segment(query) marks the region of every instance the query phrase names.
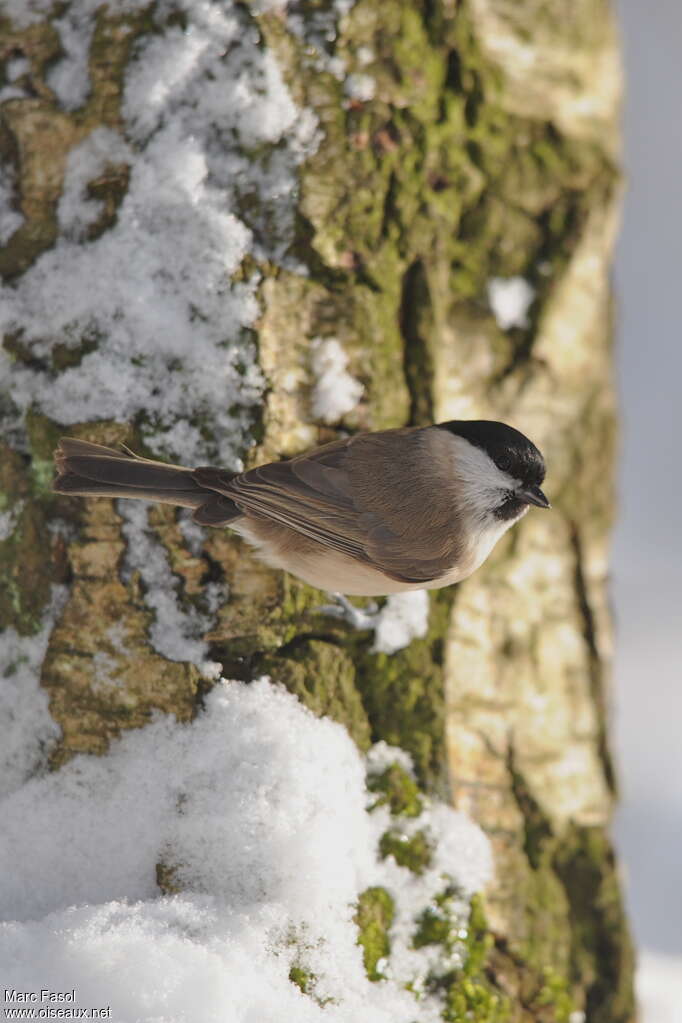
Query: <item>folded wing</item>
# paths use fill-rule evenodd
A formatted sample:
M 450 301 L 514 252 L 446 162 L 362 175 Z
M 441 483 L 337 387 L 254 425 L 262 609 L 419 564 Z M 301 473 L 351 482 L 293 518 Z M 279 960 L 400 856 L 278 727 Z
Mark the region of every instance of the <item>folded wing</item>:
M 193 475 L 197 483 L 224 495 L 247 515 L 273 520 L 339 553 L 377 567 L 396 580 L 412 583 L 425 583 L 447 572 L 457 556 L 456 531 L 450 527 L 454 516 L 450 495 L 440 487 L 434 488 L 424 476 L 423 452 L 419 452 L 415 434 L 421 431 L 399 430 L 373 434 L 361 434 L 286 461 L 268 464 L 233 477 L 211 468 L 196 469 Z M 424 531 L 435 519 L 442 520 L 446 529 Z M 424 536 L 439 536 L 438 541 L 425 543 Z

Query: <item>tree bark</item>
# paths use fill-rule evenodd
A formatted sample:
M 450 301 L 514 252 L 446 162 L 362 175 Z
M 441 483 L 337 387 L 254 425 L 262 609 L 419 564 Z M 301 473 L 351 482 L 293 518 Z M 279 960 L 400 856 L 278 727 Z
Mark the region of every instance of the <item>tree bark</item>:
M 320 593 L 257 562 L 243 542 L 227 531 L 212 531 L 197 549 L 172 508 L 154 508 L 148 521 L 175 577 L 178 606 L 188 615 L 208 614 L 202 594 L 210 582 L 227 592 L 206 631 L 211 658 L 222 663 L 226 677 L 249 680 L 266 672 L 315 710 L 344 724 L 362 749 L 381 738 L 411 753 L 422 788 L 446 796 L 480 822 L 494 844 L 497 877 L 478 922 L 485 951 L 474 982 L 501 997 L 506 1017 L 471 1002 L 472 1018 L 559 1021 L 580 1010 L 590 1023 L 623 1023 L 633 1018 L 631 950 L 608 828 L 616 789 L 608 736 L 608 672 L 611 638 L 606 592 L 608 532 L 613 510 L 614 412 L 609 271 L 619 198 L 617 119 L 620 83 L 617 46 L 609 5 L 518 0 L 440 0 L 436 3 L 360 0 L 336 23 L 332 4 L 300 5 L 298 29 L 279 11 L 240 7 L 242 21 L 275 54 L 295 102 L 318 119 L 318 148 L 301 164 L 286 257 L 248 256 L 241 274 L 261 276 L 252 342 L 268 387 L 252 431 L 258 446 L 241 452 L 250 464 L 295 453 L 345 430 L 375 429 L 456 418 L 494 418 L 511 422 L 530 436 L 546 455 L 553 513 L 531 514 L 511 532 L 475 576 L 459 586 L 430 594 L 429 634 L 393 655 L 372 652 L 371 638 L 319 620 Z M 120 510 L 112 502 L 59 499 L 50 494 L 51 451 L 64 425 L 34 405 L 18 422 L 9 384 L 0 472 L 9 532 L 0 543 L 2 624 L 28 636 L 40 629 L 52 582 L 68 585 L 68 596 L 51 632 L 40 678 L 61 734 L 48 753 L 53 770 L 78 753 L 101 754 L 123 729 L 143 727 L 155 710 L 191 721 L 209 684 L 196 663 L 164 657 L 150 638 L 155 616 L 141 572 L 126 562 L 128 543 Z M 0 25 L 2 54 L 29 61 L 25 94 L 0 104 L 0 154 L 15 177 L 14 202 L 24 219 L 0 251 L 0 272 L 10 290 L 61 237 L 57 209 L 69 153 L 98 126 L 123 135 L 122 93 L 135 46 L 152 32 L 178 32 L 182 22 L 152 26 L 150 9 L 120 17 L 100 8 L 89 46 L 89 97 L 76 109 L 63 109 L 47 81 L 60 45 L 54 24 Z M 311 342 L 332 336 L 341 342 L 365 394 L 353 410 L 329 426 L 311 416 Z M 490 309 L 489 281 L 519 276 L 535 289 L 527 315 L 503 330 Z M 119 157 L 92 186 L 103 205 L 96 236 L 111 229 L 128 187 L 128 164 Z M 133 422 L 107 420 L 67 425 L 70 433 L 97 441 L 141 447 L 145 424 L 141 415 Z M 47 373 L 56 378 L 99 342 L 83 336 L 53 340 Z M 242 191 L 238 213 L 257 238 L 268 235 L 268 211 Z M 2 342 L 18 368 L 34 368 L 39 357 L 11 330 Z M 95 660 L 104 650 L 114 685 L 101 686 Z M 334 24 L 333 56 L 344 60 L 344 74 L 330 64 L 325 32 Z M 216 451 L 225 438 L 202 421 Z

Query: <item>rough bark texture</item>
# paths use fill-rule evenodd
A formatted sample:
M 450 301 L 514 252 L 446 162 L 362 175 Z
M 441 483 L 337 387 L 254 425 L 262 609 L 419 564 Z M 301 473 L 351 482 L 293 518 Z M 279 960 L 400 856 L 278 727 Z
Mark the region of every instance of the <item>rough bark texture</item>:
M 445 794 L 479 821 L 494 841 L 498 882 L 472 920 L 470 971 L 453 984 L 451 1019 L 559 1021 L 582 1009 L 590 1023 L 623 1023 L 633 1017 L 630 948 L 608 828 L 615 793 L 606 722 L 610 626 L 605 594 L 606 540 L 613 507 L 614 405 L 611 377 L 609 267 L 618 196 L 617 147 L 618 56 L 608 4 L 555 0 L 441 0 L 435 3 L 359 0 L 339 25 L 334 52 L 359 72 L 358 49 L 371 47 L 375 97 L 365 102 L 344 100 L 341 83 L 313 67 L 309 50 L 276 13 L 253 16 L 266 43 L 275 49 L 297 102 L 314 108 L 324 134 L 317 153 L 302 169 L 295 255 L 310 269 L 306 278 L 265 265 L 256 341 L 269 387 L 250 462 L 290 454 L 334 435 L 310 419 L 310 339 L 334 335 L 351 355 L 351 370 L 365 384 L 365 398 L 342 424 L 350 430 L 486 416 L 511 421 L 530 435 L 547 455 L 552 515 L 530 514 L 469 582 L 432 595 L 429 634 L 393 656 L 371 653 L 371 641 L 310 614 L 321 594 L 263 566 L 229 532 L 212 531 L 200 556 L 189 552 L 172 508 L 154 509 L 152 526 L 181 582 L 182 601 L 192 606 L 207 579 L 227 581 L 230 595 L 210 632 L 211 651 L 230 677 L 249 679 L 266 671 L 315 710 L 343 722 L 361 747 L 381 738 L 410 750 L 423 788 Z M 69 582 L 71 594 L 51 637 L 41 677 L 63 737 L 50 756 L 54 768 L 76 753 L 100 753 L 122 729 L 143 726 L 155 709 L 191 720 L 206 684 L 193 665 L 166 661 L 148 641 L 152 614 L 138 579 L 120 574 L 126 545 L 112 502 L 57 499 L 49 493 L 51 451 L 61 428 L 36 413 L 27 422 L 28 458 L 3 442 L 0 463 L 3 509 L 17 508 L 13 531 L 0 545 L 2 622 L 28 634 L 37 629 L 52 580 Z M 17 167 L 24 224 L 0 254 L 0 273 L 8 280 L 21 275 L 56 238 L 56 210 L 67 153 L 96 124 L 119 126 L 121 87 L 132 39 L 150 29 L 144 17 L 112 18 L 103 7 L 89 55 L 93 89 L 86 108 L 68 113 L 57 108 L 43 77 L 57 45 L 49 23 L 18 32 L 0 24 L 2 54 L 24 54 L 31 63 L 33 98 L 8 100 L 0 110 L 0 154 Z M 527 327 L 500 331 L 487 303 L 487 281 L 521 274 L 537 288 Z M 104 423 L 81 425 L 70 432 L 104 443 L 135 442 L 135 424 Z M 104 232 L 126 187 L 125 166 L 95 184 L 107 201 Z M 106 652 L 112 686 L 96 681 L 93 656 Z M 15 337 L 3 341 L 20 361 L 32 358 Z M 51 515 L 70 523 L 71 533 L 48 531 Z M 305 17 L 320 17 L 327 4 L 300 4 Z M 370 895 L 360 908 L 382 932 Z

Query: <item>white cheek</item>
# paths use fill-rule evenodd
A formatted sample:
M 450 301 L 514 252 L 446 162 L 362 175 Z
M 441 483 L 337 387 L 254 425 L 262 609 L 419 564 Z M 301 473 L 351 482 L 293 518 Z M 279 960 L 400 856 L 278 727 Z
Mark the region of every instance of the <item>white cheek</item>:
M 459 492 L 462 511 L 482 526 L 488 524 L 496 529 L 499 537 L 513 522 L 501 523 L 494 515 L 494 509 L 500 505 L 504 493 L 514 490 L 520 485 L 519 481 L 499 469 L 485 452 L 456 435 L 452 437 L 456 446 L 454 462 L 454 473 L 459 482 Z

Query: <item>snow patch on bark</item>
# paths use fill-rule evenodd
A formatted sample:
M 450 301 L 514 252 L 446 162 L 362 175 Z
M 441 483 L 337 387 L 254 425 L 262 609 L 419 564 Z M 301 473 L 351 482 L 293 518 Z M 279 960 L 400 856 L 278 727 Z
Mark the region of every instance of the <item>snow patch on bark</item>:
M 122 133 L 98 127 L 70 154 L 59 212 L 60 232 L 56 244 L 13 284 L 0 285 L 0 329 L 31 349 L 33 364 L 10 363 L 10 354 L 0 351 L 0 374 L 12 373 L 14 418 L 34 406 L 62 424 L 109 418 L 124 422 L 138 421 L 149 445 L 156 451 L 195 463 L 217 457 L 233 467 L 248 438 L 252 408 L 261 402 L 263 383 L 249 331 L 258 314 L 258 272 L 234 278 L 247 254 L 294 267 L 290 256 L 300 163 L 317 147 L 315 115 L 295 105 L 272 53 L 264 48 L 256 22 L 238 4 L 188 1 L 154 5 L 155 32 L 140 36 L 125 75 Z M 88 96 L 87 55 L 99 3 L 75 4 L 56 22 L 64 53 L 51 72 L 51 84 L 64 108 L 76 111 Z M 87 193 L 87 185 L 111 167 L 127 167 L 128 185 L 113 222 L 87 244 L 82 240 L 101 212 L 101 204 Z M 6 237 L 18 223 L 7 181 L 0 181 L 0 228 Z M 55 375 L 49 367 L 56 345 L 81 355 L 71 367 Z M 7 12 L 24 22 L 46 14 L 48 4 L 23 2 Z M 109 15 L 148 7 L 142 3 L 109 4 Z

